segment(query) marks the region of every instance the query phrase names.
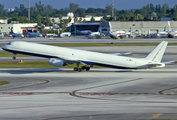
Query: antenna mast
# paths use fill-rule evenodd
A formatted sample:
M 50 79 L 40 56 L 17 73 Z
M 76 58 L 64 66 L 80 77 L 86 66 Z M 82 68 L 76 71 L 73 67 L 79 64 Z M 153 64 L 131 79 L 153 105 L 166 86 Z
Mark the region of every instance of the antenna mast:
M 112 17 L 114 17 L 114 0 L 112 0 Z
M 28 0 L 28 18 L 30 21 L 30 0 Z

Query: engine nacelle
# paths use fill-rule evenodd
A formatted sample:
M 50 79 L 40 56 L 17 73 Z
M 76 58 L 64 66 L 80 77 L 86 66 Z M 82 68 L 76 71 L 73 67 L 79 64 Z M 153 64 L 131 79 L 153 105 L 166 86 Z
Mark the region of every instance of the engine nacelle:
M 57 58 L 50 58 L 49 60 L 49 64 L 56 67 L 63 67 L 65 65 L 64 61 Z

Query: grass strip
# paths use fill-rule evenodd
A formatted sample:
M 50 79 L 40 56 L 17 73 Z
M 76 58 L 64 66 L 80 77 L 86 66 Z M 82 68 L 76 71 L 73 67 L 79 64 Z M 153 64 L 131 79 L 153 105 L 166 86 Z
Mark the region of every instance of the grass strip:
M 13 54 L 14 53 L 8 52 L 0 52 L 0 57 L 10 57 L 14 56 Z M 30 55 L 17 54 L 15 56 L 17 57 L 26 57 Z
M 11 82 L 5 81 L 0 81 L 0 85 L 10 84 L 9 83 Z
M 0 64 L 0 68 L 58 68 L 60 67 L 55 67 L 50 65 L 48 61 L 38 61 L 28 62 L 24 62 L 20 63 L 22 62 L 10 61 L 1 61 Z M 75 63 L 73 64 L 69 64 L 61 68 L 73 68 L 77 66 Z M 102 68 L 104 67 L 98 66 L 94 66 L 94 68 Z M 80 66 L 84 66 L 80 64 L 79 66 L 82 67 Z

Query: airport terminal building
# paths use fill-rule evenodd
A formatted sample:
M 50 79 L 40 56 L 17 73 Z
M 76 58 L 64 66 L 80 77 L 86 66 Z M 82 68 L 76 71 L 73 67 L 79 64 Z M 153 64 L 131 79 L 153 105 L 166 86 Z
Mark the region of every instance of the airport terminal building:
M 27 30 L 27 29 L 31 28 L 29 29 L 33 29 L 33 32 L 36 28 L 34 27 L 38 24 L 36 23 L 19 23 L 15 24 L 0 24 L 0 32 L 6 34 L 10 34 L 11 32 L 11 30 L 12 28 L 14 33 L 18 33 L 25 34 Z
M 77 34 L 77 31 L 88 30 L 92 31 L 93 32 L 97 32 L 98 30 L 106 35 L 110 33 L 108 32 L 114 30 L 119 30 L 127 32 L 129 32 L 129 31 L 131 27 L 131 32 L 134 33 L 141 35 L 144 34 L 149 34 L 156 33 L 162 31 L 169 31 L 169 26 L 168 21 L 96 21 L 90 22 L 92 21 L 89 21 L 85 22 L 78 22 L 74 23 L 70 26 L 71 28 L 71 33 L 73 34 Z M 16 23 L 12 24 L 0 24 L 0 32 L 3 33 L 9 34 L 12 28 L 15 33 L 20 33 L 24 34 L 25 33 L 27 29 L 33 31 L 35 31 L 37 23 Z M 171 29 L 172 30 L 177 30 L 177 21 L 169 21 Z
M 131 32 L 136 33 L 141 35 L 142 34 L 149 34 L 156 33 L 162 31 L 164 31 L 164 27 L 166 32 L 167 31 L 169 31 L 169 28 L 168 21 L 97 21 L 95 22 L 80 22 L 72 24 L 71 29 L 72 27 L 72 32 L 76 33 L 77 31 L 88 30 L 92 30 L 90 31 L 95 32 L 99 30 L 100 30 L 100 32 L 107 34 L 112 30 L 119 30 L 127 32 L 131 29 Z M 177 21 L 169 21 L 170 25 L 172 30 L 177 30 Z

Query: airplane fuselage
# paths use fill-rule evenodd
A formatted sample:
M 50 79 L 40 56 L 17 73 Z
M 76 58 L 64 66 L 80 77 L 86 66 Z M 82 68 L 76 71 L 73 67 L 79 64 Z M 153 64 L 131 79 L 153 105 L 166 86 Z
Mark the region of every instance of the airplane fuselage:
M 115 68 L 128 69 L 136 69 L 149 68 L 148 63 L 152 63 L 152 61 L 142 58 L 134 58 L 123 56 L 116 56 L 114 55 L 101 53 L 74 49 L 62 47 L 58 47 L 47 45 L 34 43 L 18 41 L 13 41 L 15 42 L 10 42 L 9 44 L 2 46 L 2 50 L 3 49 L 10 52 L 36 56 L 48 58 L 58 58 L 65 61 L 66 60 L 78 61 L 89 65 L 97 65 Z

